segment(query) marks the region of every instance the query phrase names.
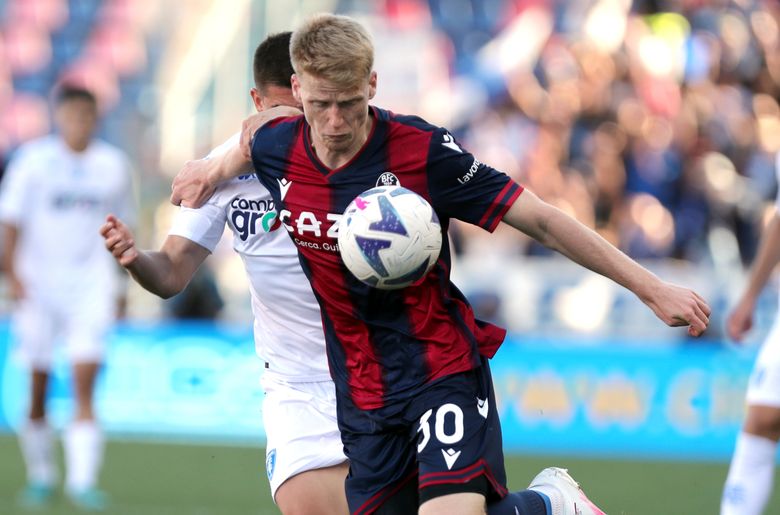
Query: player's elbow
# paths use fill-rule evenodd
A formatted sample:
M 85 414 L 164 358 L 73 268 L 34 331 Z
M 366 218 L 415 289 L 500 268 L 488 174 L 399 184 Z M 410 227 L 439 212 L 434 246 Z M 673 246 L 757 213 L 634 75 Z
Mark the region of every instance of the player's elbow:
M 162 281 L 156 280 L 146 277 L 142 277 L 134 274 L 134 277 L 139 285 L 149 292 L 165 300 L 169 299 L 182 291 L 187 284 L 179 284 L 169 281 Z
M 185 288 L 187 284 L 186 282 L 178 281 L 174 281 L 164 285 L 155 292 L 159 297 L 165 300 L 169 299 L 177 295 L 182 292 Z
M 180 293 L 180 291 L 170 290 L 159 290 L 161 291 L 152 292 L 154 293 L 159 297 L 164 300 L 167 300 L 173 297 L 179 293 Z

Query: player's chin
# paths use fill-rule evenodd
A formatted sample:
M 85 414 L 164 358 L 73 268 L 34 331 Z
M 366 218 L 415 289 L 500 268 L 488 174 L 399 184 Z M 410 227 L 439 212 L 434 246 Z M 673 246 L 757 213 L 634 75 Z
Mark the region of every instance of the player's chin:
M 352 142 L 352 138 L 345 136 L 327 136 L 323 139 L 326 146 L 330 151 L 335 152 L 348 150 L 350 147 Z

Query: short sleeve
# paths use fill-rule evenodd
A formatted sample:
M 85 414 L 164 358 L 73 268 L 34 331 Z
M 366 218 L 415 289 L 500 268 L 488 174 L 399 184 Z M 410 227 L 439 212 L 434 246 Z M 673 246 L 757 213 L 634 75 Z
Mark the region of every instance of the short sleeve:
M 434 133 L 430 143 L 428 167 L 428 188 L 435 210 L 440 213 L 481 227 L 492 232 L 523 190 L 522 186 L 518 184 L 505 174 L 482 163 L 471 154 L 463 149 L 453 136 L 443 129 L 438 129 Z
M 24 207 L 27 203 L 34 172 L 29 154 L 25 153 L 21 153 L 14 159 L 10 163 L 0 183 L 0 222 L 14 225 L 18 225 L 22 219 L 24 211 Z
M 211 201 L 196 209 L 182 207 L 175 217 L 169 235 L 181 236 L 213 252 L 224 233 L 226 221 L 226 209 L 215 202 L 213 196 Z

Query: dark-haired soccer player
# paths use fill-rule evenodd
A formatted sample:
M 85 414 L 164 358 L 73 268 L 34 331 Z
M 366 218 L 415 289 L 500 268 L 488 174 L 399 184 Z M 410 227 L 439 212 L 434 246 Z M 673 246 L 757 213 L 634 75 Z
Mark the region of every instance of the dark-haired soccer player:
M 246 175 L 221 184 L 201 208 L 180 210 L 160 250 L 156 252 L 136 250 L 132 233 L 120 221 L 111 216 L 101 230 L 106 240 L 106 246 L 141 286 L 158 295 L 168 297 L 179 292 L 189 283 L 199 266 L 214 249 L 228 226 L 233 234 L 233 247 L 241 257 L 250 283 L 256 350 L 267 366 L 262 379 L 263 393 L 263 421 L 267 436 L 266 471 L 274 500 L 283 514 L 334 515 L 347 512 L 344 484 L 347 466 L 336 421 L 335 388 L 329 374 L 319 307 L 299 264 L 295 247 L 278 221 L 274 200 L 253 174 L 250 166 Z M 250 94 L 258 111 L 281 105 L 298 106 L 291 92 L 290 79 L 292 72 L 289 55 L 290 32 L 270 36 L 257 47 L 253 63 L 255 84 Z M 212 157 L 221 154 L 219 148 L 212 152 Z M 238 134 L 226 146 L 238 140 Z
M 276 202 L 281 222 L 297 245 L 300 259 L 321 307 L 331 373 L 337 388 L 339 425 L 350 466 L 346 487 L 352 513 L 412 513 L 473 514 L 492 513 L 553 514 L 601 514 L 563 469 L 545 469 L 525 491 L 507 497 L 501 437 L 488 363 L 504 339 L 505 330 L 476 320 L 468 302 L 449 280 L 450 258 L 446 237 L 447 221 L 454 217 L 492 231 L 501 220 L 634 292 L 663 322 L 674 326 L 687 325 L 691 335 L 699 336 L 707 327 L 710 308 L 696 293 L 660 280 L 590 230 L 466 152 L 447 131 L 415 117 L 402 116 L 368 105 L 377 87 L 371 39 L 361 25 L 346 16 L 321 15 L 308 20 L 292 37 L 293 93 L 303 106 L 304 116 L 275 119 L 256 132 L 251 157 L 260 178 Z M 340 258 L 336 243 L 339 216 L 355 195 L 375 186 L 383 177 L 425 196 L 437 212 L 445 238 L 440 259 L 420 285 L 390 292 L 371 288 L 351 277 Z M 240 161 L 240 150 L 231 149 L 222 164 L 205 166 L 211 174 L 237 173 L 229 164 Z M 177 180 L 171 200 L 177 201 L 193 182 L 185 177 Z
M 57 344 L 63 344 L 66 357 L 72 363 L 76 409 L 73 420 L 63 432 L 66 470 L 65 487 L 67 495 L 77 504 L 88 509 L 103 509 L 107 498 L 96 486 L 103 455 L 103 436 L 93 406 L 94 384 L 104 356 L 104 340 L 116 317 L 118 296 L 123 295 L 115 264 L 104 251 L 97 231 L 107 213 L 114 211 L 131 220 L 134 215 L 129 161 L 121 150 L 92 136 L 98 124 L 98 106 L 94 94 L 82 88 L 64 84 L 56 92 L 55 120 L 60 132 L 26 143 L 16 152 L 3 179 L 0 195 L 0 221 L 4 225 L 5 249 L 4 267 L 15 304 L 13 327 L 21 358 L 31 368 L 31 400 L 27 420 L 19 429 L 20 444 L 27 468 L 27 485 L 19 500 L 25 505 L 35 507 L 47 503 L 55 491 L 57 476 L 53 432 L 46 418 L 46 391 Z

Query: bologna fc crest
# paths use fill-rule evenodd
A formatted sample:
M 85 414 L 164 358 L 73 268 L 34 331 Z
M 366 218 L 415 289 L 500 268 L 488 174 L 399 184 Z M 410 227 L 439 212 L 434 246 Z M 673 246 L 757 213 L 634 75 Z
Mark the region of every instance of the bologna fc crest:
M 396 176 L 391 172 L 384 172 L 378 177 L 376 184 L 377 187 L 386 186 L 399 186 L 400 182 Z

